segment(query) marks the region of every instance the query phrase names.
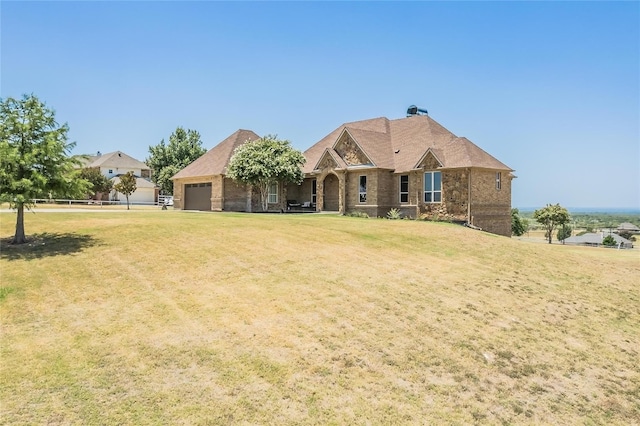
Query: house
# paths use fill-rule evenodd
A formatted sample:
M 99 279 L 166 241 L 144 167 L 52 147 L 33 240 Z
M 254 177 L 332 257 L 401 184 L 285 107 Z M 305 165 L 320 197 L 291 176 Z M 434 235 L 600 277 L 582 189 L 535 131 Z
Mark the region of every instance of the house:
M 390 209 L 396 208 L 406 217 L 418 218 L 424 216 L 468 223 L 492 233 L 511 236 L 511 183 L 514 171 L 465 138 L 458 137 L 426 115 L 413 115 L 405 118 L 392 120 L 383 117 L 343 124 L 305 151 L 304 181 L 299 185 L 273 185 L 269 192 L 269 211 L 285 211 L 289 204 L 308 206 L 316 211 L 334 211 L 343 214 L 357 211 L 364 212 L 371 216 L 385 216 Z M 247 130 L 239 130 L 174 176 L 174 209 L 259 211 L 259 196 L 256 192 L 225 177 L 226 167 L 236 147 L 247 141 L 260 138 L 255 133 Z
M 616 232 L 618 233 L 623 232 L 627 232 L 633 234 L 639 234 L 640 232 L 640 228 L 633 224 L 628 222 L 624 222 L 626 223 L 621 223 L 617 228 Z
M 571 245 L 601 246 L 604 238 L 609 235 L 615 239 L 616 243 L 616 247 L 625 248 L 633 248 L 633 243 L 630 241 L 614 233 L 597 232 L 599 233 L 586 233 L 582 235 L 578 236 L 573 236 L 568 238 L 564 240 L 564 244 Z
M 129 196 L 129 203 L 155 203 L 157 198 L 158 188 L 150 181 L 151 177 L 151 169 L 144 163 L 120 151 L 103 154 L 99 153 L 95 156 L 89 156 L 82 166 L 90 169 L 90 167 L 98 168 L 102 174 L 112 181 L 114 185 L 119 182 L 119 176 L 131 172 L 136 176 L 136 191 Z M 125 201 L 125 197 L 114 190 L 109 195 L 109 200 L 120 201 Z
M 244 185 L 240 185 L 231 179 L 226 177 L 226 169 L 235 149 L 246 142 L 259 139 L 258 135 L 252 131 L 239 129 L 172 177 L 174 187 L 173 196 L 174 209 L 213 211 L 254 211 L 259 204 L 259 196 Z M 275 208 L 280 209 L 279 203 Z
M 456 136 L 427 115 L 412 115 L 405 118 L 391 120 L 383 117 L 343 124 L 304 152 L 307 161 L 304 167 L 305 181 L 296 188 L 288 188 L 288 197 L 304 202 L 309 201 L 319 209 L 345 213 L 358 211 L 383 218 L 391 208 L 398 209 L 404 217 L 420 218 L 424 216 L 468 223 L 492 233 L 511 236 L 511 182 L 514 177 L 513 170 L 465 138 Z

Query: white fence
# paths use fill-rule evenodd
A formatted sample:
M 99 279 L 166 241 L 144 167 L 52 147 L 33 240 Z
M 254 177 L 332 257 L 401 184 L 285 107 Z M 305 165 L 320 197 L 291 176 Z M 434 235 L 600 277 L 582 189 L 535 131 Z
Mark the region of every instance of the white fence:
M 76 205 L 76 206 L 83 205 L 92 205 L 96 206 L 111 205 L 125 205 L 127 204 L 126 200 L 117 200 L 113 201 L 101 200 L 84 200 L 62 199 L 32 199 L 31 201 L 35 204 L 53 204 Z M 164 205 L 164 200 L 161 204 L 158 200 L 158 202 L 130 202 L 129 205 L 137 205 L 160 206 Z

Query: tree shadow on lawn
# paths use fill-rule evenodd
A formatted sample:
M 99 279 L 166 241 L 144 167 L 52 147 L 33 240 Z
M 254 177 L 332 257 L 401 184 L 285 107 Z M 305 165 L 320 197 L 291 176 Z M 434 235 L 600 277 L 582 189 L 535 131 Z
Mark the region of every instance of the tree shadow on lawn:
M 0 240 L 0 259 L 15 260 L 29 260 L 38 259 L 51 256 L 58 256 L 74 254 L 96 245 L 97 241 L 91 235 L 87 235 L 68 233 L 42 233 L 32 235 L 27 238 L 27 243 L 17 245 L 11 244 L 13 237 Z

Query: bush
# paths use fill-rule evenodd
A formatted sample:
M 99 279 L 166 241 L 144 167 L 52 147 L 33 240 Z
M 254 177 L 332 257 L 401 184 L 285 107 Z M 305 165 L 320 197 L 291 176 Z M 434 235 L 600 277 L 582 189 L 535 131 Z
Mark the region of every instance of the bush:
M 396 220 L 401 219 L 401 215 L 400 211 L 396 208 L 391 208 L 387 213 L 386 218 L 392 220 Z
M 369 218 L 369 216 L 366 212 L 358 211 L 353 211 L 348 213 L 347 212 L 346 216 L 351 217 L 365 218 Z
M 614 246 L 618 245 L 613 237 L 614 236 L 609 235 L 603 239 L 602 244 L 605 246 L 610 246 L 608 247 Z

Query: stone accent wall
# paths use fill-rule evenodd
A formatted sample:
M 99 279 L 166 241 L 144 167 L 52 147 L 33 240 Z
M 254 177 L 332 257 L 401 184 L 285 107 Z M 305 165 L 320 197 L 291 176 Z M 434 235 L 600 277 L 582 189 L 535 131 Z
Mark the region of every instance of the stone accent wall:
M 247 211 L 247 189 L 246 185 L 236 183 L 234 180 L 224 177 L 224 191 L 222 203 L 224 211 Z
M 348 165 L 357 165 L 370 164 L 371 162 L 345 130 L 336 144 L 335 150 Z
M 446 212 L 452 220 L 459 221 L 467 221 L 469 193 L 469 171 L 465 169 L 457 169 L 453 170 L 444 170 L 442 173 L 442 184 L 443 190 L 442 199 L 446 209 Z
M 511 179 L 508 172 L 504 171 L 501 172 L 501 187 L 498 191 L 496 188 L 496 170 L 481 170 L 473 169 L 471 175 L 471 197 L 470 222 L 474 225 L 479 227 L 489 232 L 506 236 L 511 236 Z

